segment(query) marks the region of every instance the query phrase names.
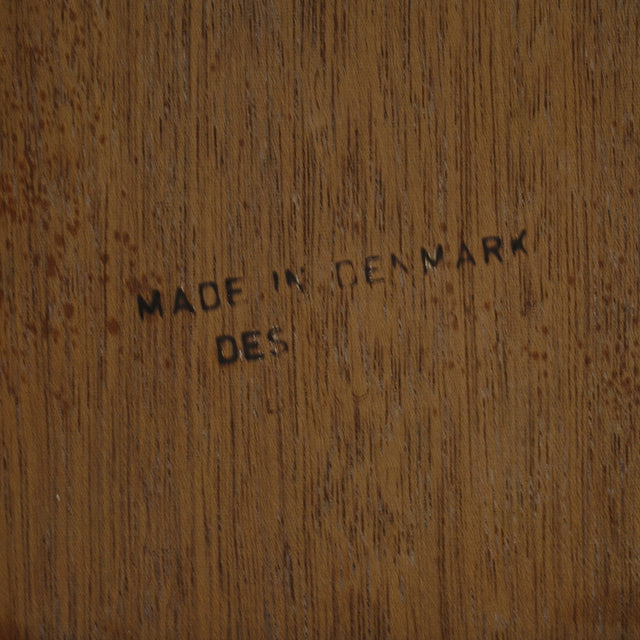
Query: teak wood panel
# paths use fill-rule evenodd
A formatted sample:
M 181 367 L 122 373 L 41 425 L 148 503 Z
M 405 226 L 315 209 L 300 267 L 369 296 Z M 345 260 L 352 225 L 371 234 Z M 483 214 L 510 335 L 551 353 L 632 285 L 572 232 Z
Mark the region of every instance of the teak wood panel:
M 0 638 L 640 638 L 640 344 L 640 113 L 640 5 L 636 2 L 103 2 L 3 1 L 0 7 Z

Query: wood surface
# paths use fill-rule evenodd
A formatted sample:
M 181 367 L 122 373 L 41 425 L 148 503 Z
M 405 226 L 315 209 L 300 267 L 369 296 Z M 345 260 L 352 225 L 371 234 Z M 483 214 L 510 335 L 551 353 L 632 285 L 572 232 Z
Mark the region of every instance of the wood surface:
M 619 1 L 389 2 L 70 2 L 1 0 L 0 29 L 0 638 L 640 638 L 640 248 L 640 3 Z

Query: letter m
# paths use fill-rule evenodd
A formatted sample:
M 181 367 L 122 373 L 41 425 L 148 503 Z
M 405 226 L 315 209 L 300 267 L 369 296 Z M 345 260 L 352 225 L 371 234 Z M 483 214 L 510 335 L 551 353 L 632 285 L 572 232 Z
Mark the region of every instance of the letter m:
M 426 274 L 430 268 L 435 268 L 438 264 L 443 258 L 443 248 L 441 244 L 436 247 L 435 257 L 431 257 L 427 251 L 423 246 L 421 249 L 421 256 L 423 265 L 424 273 Z
M 137 298 L 140 317 L 142 320 L 145 313 L 151 315 L 158 311 L 160 316 L 163 317 L 163 312 L 161 302 L 161 296 L 159 291 L 154 289 L 152 292 L 152 298 L 150 304 L 145 300 L 142 295 L 138 294 Z

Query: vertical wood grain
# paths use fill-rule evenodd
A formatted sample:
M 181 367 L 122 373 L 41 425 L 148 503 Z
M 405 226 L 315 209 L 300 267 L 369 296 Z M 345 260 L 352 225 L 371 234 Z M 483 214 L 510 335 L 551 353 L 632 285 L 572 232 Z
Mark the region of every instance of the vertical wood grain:
M 630 638 L 640 636 L 639 288 L 640 254 L 638 91 L 640 14 L 635 2 L 409 2 L 405 3 L 5 2 L 0 25 L 0 636 L 10 638 Z M 218 337 L 232 335 L 245 353 L 233 364 L 218 363 Z M 198 286 L 215 280 L 220 307 L 203 311 Z M 163 315 L 139 315 L 137 295 L 150 302 L 153 290 L 161 294 Z M 502 262 L 483 251 L 482 238 L 500 237 Z M 173 312 L 178 286 L 195 309 Z M 443 261 L 426 269 L 422 249 L 434 258 L 442 244 Z M 288 351 L 266 338 L 275 326 Z M 462 242 L 473 256 L 458 267 Z M 522 252 L 510 244 L 525 229 Z

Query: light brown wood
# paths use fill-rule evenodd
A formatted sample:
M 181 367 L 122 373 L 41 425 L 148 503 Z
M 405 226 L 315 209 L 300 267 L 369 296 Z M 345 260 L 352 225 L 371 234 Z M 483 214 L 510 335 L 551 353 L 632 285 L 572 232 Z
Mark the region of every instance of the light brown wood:
M 450 2 L 368 3 L 36 2 L 1 2 L 0 42 L 0 637 L 15 638 L 640 638 L 640 394 L 639 5 L 635 2 Z M 156 289 L 164 312 L 148 313 Z

